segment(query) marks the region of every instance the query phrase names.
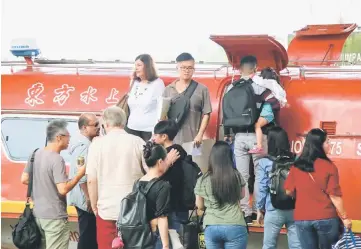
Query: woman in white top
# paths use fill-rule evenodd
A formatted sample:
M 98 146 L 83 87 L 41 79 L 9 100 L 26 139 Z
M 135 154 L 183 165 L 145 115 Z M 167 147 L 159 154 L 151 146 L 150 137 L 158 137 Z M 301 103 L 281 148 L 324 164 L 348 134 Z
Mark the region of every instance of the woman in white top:
M 162 94 L 165 88 L 164 82 L 157 75 L 152 57 L 147 54 L 141 54 L 135 58 L 135 69 L 133 76 L 134 84 L 129 94 L 128 103 L 130 113 L 125 130 L 129 133 L 140 137 L 146 141 L 150 140 L 152 133 L 154 127 L 158 121 L 157 114 L 157 100 Z

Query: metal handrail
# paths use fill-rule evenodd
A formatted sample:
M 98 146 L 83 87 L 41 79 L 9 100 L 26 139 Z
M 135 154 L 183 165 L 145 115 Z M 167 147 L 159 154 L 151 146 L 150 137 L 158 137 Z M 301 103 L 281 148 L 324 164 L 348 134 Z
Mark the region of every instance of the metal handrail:
M 346 60 L 290 60 L 289 63 L 295 63 L 295 64 L 307 62 L 312 62 L 329 63 L 347 63 L 352 65 L 356 65 L 357 63 L 356 61 L 354 62 Z M 290 64 L 287 66 L 291 66 Z
M 133 66 L 100 66 L 96 64 L 84 64 L 86 65 L 78 64 L 35 64 L 30 66 L 23 63 L 16 64 L 12 63 L 2 63 L 2 66 L 27 66 L 31 68 L 65 68 L 79 70 L 87 69 L 100 70 L 121 70 L 132 71 L 134 67 Z M 217 64 L 218 67 L 214 68 L 196 68 L 196 71 L 200 72 L 216 72 L 229 67 L 229 65 L 227 64 Z M 173 67 L 166 68 L 168 67 L 157 67 L 157 70 L 162 71 L 176 71 L 177 69 L 176 67 L 172 68 Z M 206 64 L 197 64 L 197 66 L 200 65 L 208 65 Z M 217 65 L 215 64 L 207 64 L 210 65 Z
M 30 66 L 23 62 L 16 62 L 12 61 L 10 62 L 2 63 L 2 66 L 10 66 L 14 67 L 21 66 L 26 66 L 32 68 L 57 68 L 74 69 L 78 71 L 90 69 L 95 70 L 109 70 L 132 71 L 134 62 L 128 62 L 122 61 L 117 63 L 122 64 L 133 64 L 130 66 L 121 65 L 117 66 L 99 66 L 99 64 L 103 64 L 107 63 L 112 64 L 117 64 L 114 62 L 111 63 L 106 61 L 96 61 L 97 64 L 64 64 L 35 64 Z M 354 73 L 361 72 L 361 68 L 341 68 L 336 65 L 324 67 L 320 66 L 321 67 L 312 67 L 301 65 L 295 65 L 289 64 L 286 68 L 281 71 L 286 70 L 289 68 L 299 69 L 302 73 L 311 72 L 347 72 Z M 224 69 L 229 70 L 233 68 L 230 64 L 226 63 L 216 62 L 204 62 L 196 64 L 197 66 L 208 65 L 213 65 L 218 66 L 210 68 L 208 67 L 200 67 L 196 68 L 196 72 L 213 72 L 215 73 Z M 157 70 L 162 71 L 174 72 L 177 70 L 176 67 L 158 67 Z M 332 60 L 328 61 L 323 61 L 323 62 L 348 63 L 352 66 L 356 66 L 360 64 L 353 64 L 349 61 L 337 60 Z M 157 62 L 157 64 L 170 65 L 176 64 L 174 62 Z M 322 62 L 321 60 L 305 60 L 303 61 L 295 61 L 296 62 Z M 293 61 L 289 61 L 292 63 Z
M 310 72 L 317 72 L 332 73 L 336 72 L 343 73 L 361 73 L 361 67 L 357 68 L 329 68 L 331 67 L 323 68 L 318 67 L 316 68 L 304 67 L 300 67 L 299 70 L 305 73 Z

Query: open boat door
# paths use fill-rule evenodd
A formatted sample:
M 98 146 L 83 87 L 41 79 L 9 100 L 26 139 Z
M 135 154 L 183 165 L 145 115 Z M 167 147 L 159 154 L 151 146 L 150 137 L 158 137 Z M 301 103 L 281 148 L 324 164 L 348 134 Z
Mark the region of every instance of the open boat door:
M 317 66 L 330 66 L 339 61 L 345 43 L 350 34 L 357 28 L 357 24 L 333 24 L 331 25 L 309 25 L 295 32 L 295 36 L 288 46 L 288 54 L 291 65 Z
M 230 64 L 235 68 L 239 68 L 240 64 L 240 59 L 245 56 L 250 55 L 256 56 L 258 63 L 258 68 L 271 67 L 275 69 L 278 72 L 282 70 L 287 67 L 288 61 L 288 57 L 287 52 L 283 46 L 277 41 L 274 38 L 267 35 L 241 35 L 219 36 L 213 35 L 215 36 L 210 36 L 210 39 L 222 47 L 225 51 L 227 55 Z

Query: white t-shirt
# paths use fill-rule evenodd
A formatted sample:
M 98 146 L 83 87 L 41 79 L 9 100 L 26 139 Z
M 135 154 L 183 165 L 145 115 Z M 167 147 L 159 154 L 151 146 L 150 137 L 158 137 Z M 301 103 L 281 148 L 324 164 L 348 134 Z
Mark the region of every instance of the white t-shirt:
M 138 81 L 135 81 L 133 87 L 130 91 L 128 101 L 128 105 L 130 109 L 130 114 L 127 125 L 129 129 L 140 131 L 153 132 L 154 127 L 158 121 L 156 116 L 157 110 L 157 100 L 162 94 L 165 88 L 163 80 L 158 78 L 152 82 L 146 83 L 142 83 Z

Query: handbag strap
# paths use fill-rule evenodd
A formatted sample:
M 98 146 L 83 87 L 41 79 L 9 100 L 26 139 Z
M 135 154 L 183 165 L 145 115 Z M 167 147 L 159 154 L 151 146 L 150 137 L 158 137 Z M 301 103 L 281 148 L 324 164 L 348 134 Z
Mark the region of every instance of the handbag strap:
M 34 163 L 35 155 L 36 151 L 40 148 L 38 148 L 34 150 L 34 153 L 33 151 L 29 164 L 30 162 L 29 169 L 29 180 L 27 192 L 27 200 L 26 204 L 29 204 L 29 198 L 31 197 L 33 184 L 33 173 Z
M 205 209 L 200 219 L 199 218 L 198 214 L 196 213 L 197 224 L 202 224 L 203 222 L 206 211 L 206 209 Z M 195 210 L 196 212 L 197 208 L 196 206 L 192 211 L 190 215 L 189 214 L 188 222 L 190 222 L 193 214 Z
M 344 226 L 344 232 L 346 248 L 347 249 L 349 248 L 347 234 L 349 234 L 350 235 L 353 246 L 357 247 L 356 246 L 356 243 L 353 232 L 350 230 L 348 232 Z
M 329 199 L 331 199 L 328 193 L 326 193 L 326 192 L 315 180 L 311 173 L 308 172 L 308 174 L 312 180 L 320 189 Z M 336 206 L 334 206 L 338 214 L 340 215 L 340 213 L 337 209 Z
M 129 88 L 128 93 L 128 95 L 131 91 L 135 83 L 135 79 L 132 79 L 132 81 Z
M 311 173 L 308 172 L 308 174 L 312 180 L 321 190 L 321 191 L 329 197 L 329 195 L 324 191 L 326 190 L 322 190 L 324 189 L 319 185 L 317 183 Z
M 116 105 L 117 106 L 121 105 L 119 104 L 123 102 L 126 97 L 129 97 L 129 94 L 133 88 L 133 87 L 135 83 L 135 79 L 132 79 L 132 81 L 130 85 L 129 90 L 121 97 Z

